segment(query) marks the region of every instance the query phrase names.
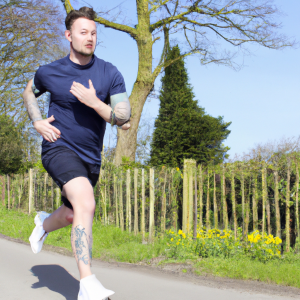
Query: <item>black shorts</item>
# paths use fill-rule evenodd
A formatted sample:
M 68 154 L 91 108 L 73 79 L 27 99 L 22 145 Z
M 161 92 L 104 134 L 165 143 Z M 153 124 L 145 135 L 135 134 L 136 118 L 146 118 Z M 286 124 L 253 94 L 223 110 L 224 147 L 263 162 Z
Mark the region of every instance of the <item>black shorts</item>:
M 86 177 L 94 188 L 98 180 L 100 171 L 100 166 L 84 162 L 75 152 L 68 148 L 63 146 L 58 146 L 60 147 L 55 147 L 42 154 L 42 162 L 44 167 L 49 174 L 62 191 L 62 189 L 64 184 L 73 179 L 79 177 Z M 61 198 L 62 201 L 68 208 L 73 209 L 71 204 L 68 199 L 63 196 Z

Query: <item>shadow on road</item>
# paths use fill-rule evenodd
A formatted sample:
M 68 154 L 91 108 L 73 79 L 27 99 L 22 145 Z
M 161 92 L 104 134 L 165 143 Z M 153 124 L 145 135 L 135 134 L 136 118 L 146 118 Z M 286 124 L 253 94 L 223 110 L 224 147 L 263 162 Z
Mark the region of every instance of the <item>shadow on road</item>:
M 62 267 L 58 265 L 39 265 L 31 267 L 31 271 L 34 276 L 38 277 L 39 281 L 33 284 L 31 288 L 36 289 L 46 287 L 51 290 L 60 294 L 66 298 L 66 300 L 72 300 L 77 299 L 79 288 L 79 281 L 71 275 Z

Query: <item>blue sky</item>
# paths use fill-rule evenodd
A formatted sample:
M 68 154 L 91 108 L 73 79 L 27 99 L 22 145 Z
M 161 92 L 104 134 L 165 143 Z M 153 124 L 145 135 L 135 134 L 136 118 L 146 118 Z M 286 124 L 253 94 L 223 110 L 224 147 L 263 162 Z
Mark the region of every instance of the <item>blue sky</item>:
M 190 82 L 200 106 L 204 107 L 207 113 L 215 117 L 223 116 L 225 121 L 232 121 L 230 137 L 225 141 L 225 145 L 231 148 L 229 155 L 241 154 L 257 144 L 279 139 L 284 137 L 300 136 L 300 52 L 299 48 L 280 50 L 272 50 L 253 45 L 249 48 L 253 55 L 244 57 L 244 67 L 238 72 L 224 66 L 219 66 L 211 64 L 207 66 L 201 66 L 198 57 L 190 57 L 186 59 L 186 66 L 189 74 Z M 128 34 L 105 28 L 101 26 L 98 32 L 98 38 L 101 43 L 96 50 L 96 55 L 100 58 L 115 64 L 124 76 L 128 93 L 130 93 L 137 74 L 138 62 L 138 54 L 135 42 Z M 300 19 L 298 13 L 300 9 L 300 0 L 275 0 L 275 4 L 286 14 L 280 17 L 283 26 L 281 32 L 300 41 Z M 135 0 L 110 0 L 109 5 L 101 6 L 104 2 L 87 0 L 95 9 L 112 8 L 123 1 L 123 13 L 132 24 L 136 24 Z M 153 99 L 147 101 L 142 115 L 144 122 L 154 122 L 159 110 L 159 100 Z M 112 146 L 114 137 L 108 124 L 104 144 Z M 76 8 L 86 5 L 81 1 L 71 2 Z M 159 45 L 154 50 L 154 58 L 159 59 Z M 155 89 L 159 89 L 160 83 L 160 77 L 155 82 Z

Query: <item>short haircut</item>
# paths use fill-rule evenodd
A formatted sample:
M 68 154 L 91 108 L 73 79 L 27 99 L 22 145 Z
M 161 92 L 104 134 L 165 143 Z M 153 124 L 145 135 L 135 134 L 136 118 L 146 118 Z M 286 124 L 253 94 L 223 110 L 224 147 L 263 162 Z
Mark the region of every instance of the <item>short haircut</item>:
M 92 9 L 94 8 L 84 7 L 82 7 L 78 10 L 73 10 L 67 14 L 65 21 L 66 28 L 67 30 L 71 30 L 71 28 L 74 22 L 79 18 L 85 18 L 90 20 L 94 20 L 96 16 L 96 12 Z

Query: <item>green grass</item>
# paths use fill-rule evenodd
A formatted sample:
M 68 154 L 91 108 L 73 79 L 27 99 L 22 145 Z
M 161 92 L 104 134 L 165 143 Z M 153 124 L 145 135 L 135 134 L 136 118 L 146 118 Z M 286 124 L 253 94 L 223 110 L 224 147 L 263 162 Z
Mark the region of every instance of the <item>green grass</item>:
M 142 261 L 146 261 L 155 257 L 161 256 L 165 252 L 166 246 L 166 239 L 157 239 L 154 244 L 142 244 L 142 237 L 140 234 L 136 236 L 132 233 L 124 231 L 124 232 L 114 226 L 104 226 L 99 223 L 94 222 L 93 227 L 93 257 L 108 261 L 113 260 L 121 262 L 125 262 L 136 263 Z M 35 226 L 34 221 L 35 214 L 29 215 L 20 212 L 9 210 L 11 211 L 4 210 L 0 208 L 0 233 L 14 238 L 18 238 L 28 243 L 29 243 L 28 239 Z M 71 251 L 70 237 L 71 231 L 71 226 L 69 226 L 50 233 L 45 241 L 45 244 L 66 248 Z
M 193 266 L 195 273 L 201 275 L 210 274 L 216 276 L 240 279 L 248 279 L 255 280 L 300 288 L 300 256 L 296 254 L 287 254 L 284 259 L 271 261 L 264 263 L 245 257 L 221 259 L 223 258 L 211 258 L 188 260 L 180 258 L 167 258 L 166 255 L 167 242 L 165 238 L 156 239 L 154 245 L 142 244 L 142 239 L 141 235 L 136 236 L 132 233 L 124 232 L 113 226 L 102 226 L 99 222 L 93 224 L 93 236 L 94 240 L 93 251 L 93 257 L 108 261 L 112 260 L 122 262 L 137 263 L 142 261 L 146 262 L 153 258 L 158 257 L 162 258 L 160 265 L 173 263 L 178 264 L 188 263 Z M 28 239 L 34 227 L 34 215 L 29 216 L 23 213 L 15 211 L 8 211 L 0 208 L 0 233 L 14 238 L 18 238 L 28 242 Z M 45 243 L 51 245 L 65 248 L 71 250 L 70 239 L 71 225 L 69 227 L 50 233 Z M 184 268 L 182 272 L 187 271 Z

